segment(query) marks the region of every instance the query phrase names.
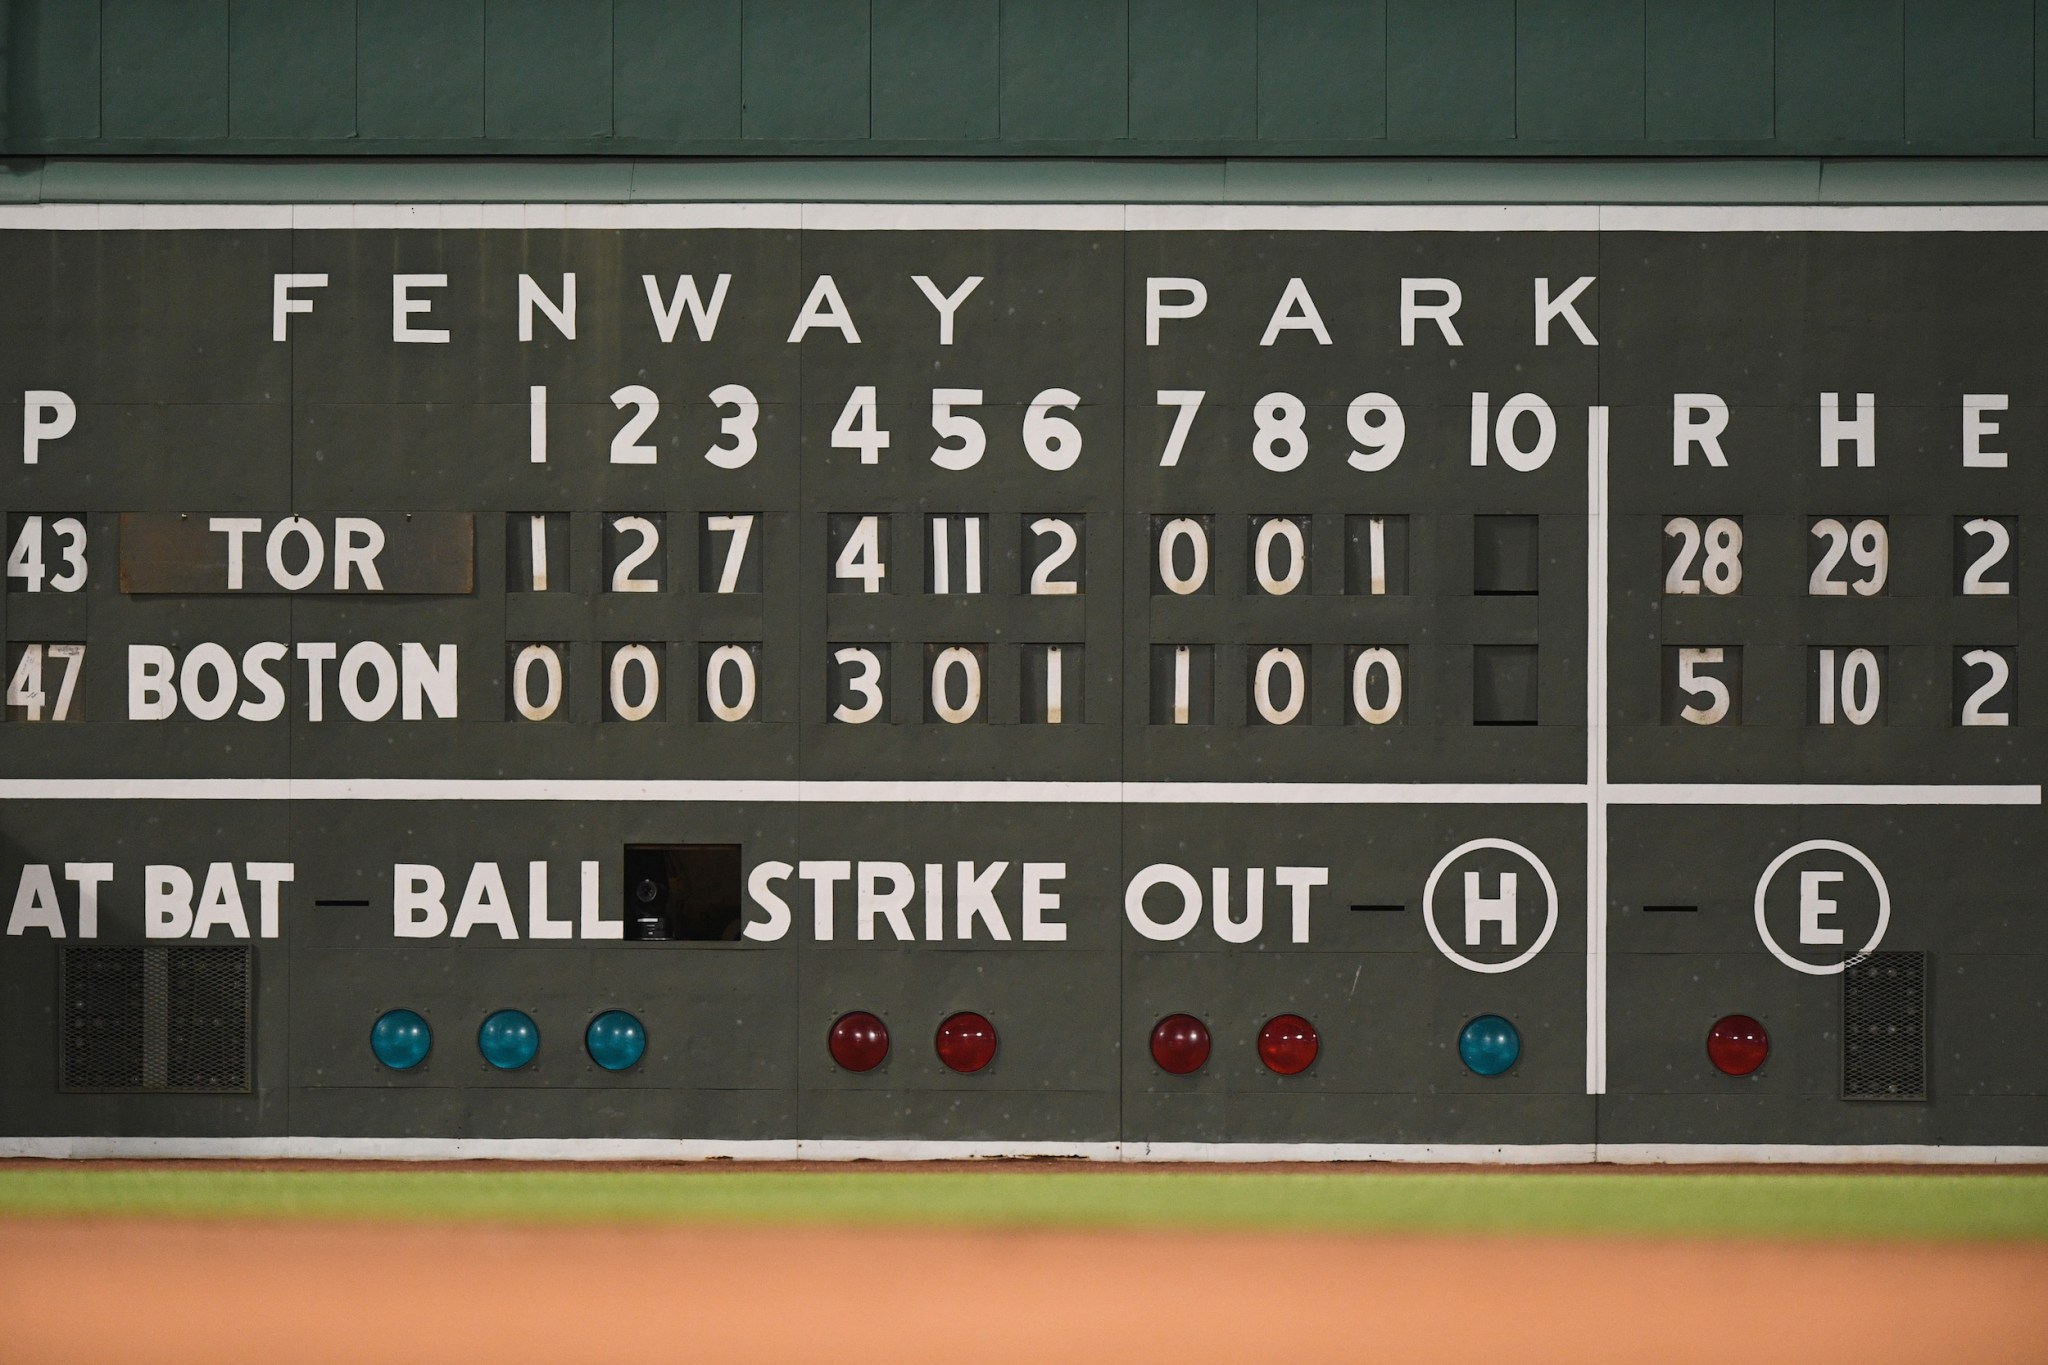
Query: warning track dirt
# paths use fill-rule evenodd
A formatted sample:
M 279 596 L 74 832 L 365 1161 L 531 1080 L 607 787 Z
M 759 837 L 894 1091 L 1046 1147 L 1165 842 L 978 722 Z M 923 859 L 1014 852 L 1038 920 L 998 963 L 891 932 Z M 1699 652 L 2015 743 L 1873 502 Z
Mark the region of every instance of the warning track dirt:
M 2037 1361 L 2048 1334 L 2048 1246 L 1788 1243 L 1600 1239 L 694 1226 L 619 1227 L 16 1218 L 0 1224 L 0 1314 L 11 1358 L 46 1365 L 123 1360 L 214 1365 L 291 1360 L 307 1365 L 382 1360 L 509 1365 L 588 1359 L 688 1359 L 694 1362 L 1031 1362 L 1390 1362 L 1799 1361 L 1801 1365 Z M 120 1286 L 120 1308 L 82 1309 L 83 1285 Z

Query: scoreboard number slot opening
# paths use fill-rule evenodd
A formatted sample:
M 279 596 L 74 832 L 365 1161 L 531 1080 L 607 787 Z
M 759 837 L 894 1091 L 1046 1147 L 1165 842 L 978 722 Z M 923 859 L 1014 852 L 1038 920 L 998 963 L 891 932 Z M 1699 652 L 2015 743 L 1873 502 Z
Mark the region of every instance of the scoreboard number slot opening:
M 1215 518 L 1211 515 L 1157 515 L 1152 518 L 1155 544 L 1153 590 L 1155 595 L 1189 596 L 1214 594 L 1214 585 L 1211 570 L 1211 547 L 1213 542 Z
M 512 643 L 508 646 L 511 662 L 508 707 L 512 718 L 537 722 L 569 719 L 563 704 L 568 695 L 568 661 L 570 646 L 565 642 Z
M 87 719 L 79 682 L 86 650 L 84 642 L 27 642 L 9 645 L 7 656 L 7 682 L 4 696 L 5 714 L 9 720 L 27 722 L 78 723 Z
M 986 644 L 934 644 L 926 644 L 924 652 L 926 681 L 924 717 L 926 722 L 957 725 L 986 720 L 985 687 L 988 653 Z
M 571 590 L 570 571 L 570 517 L 564 512 L 513 513 L 507 520 L 507 590 L 511 593 L 565 593 Z
M 658 642 L 615 642 L 603 646 L 605 686 L 603 720 L 630 723 L 665 720 L 667 714 L 663 684 L 664 674 L 662 658 L 667 649 Z
M 763 551 L 757 528 L 761 518 L 758 513 L 704 513 L 701 519 L 699 537 L 699 591 L 715 595 L 749 594 L 764 592 Z
M 46 591 L 63 594 L 76 593 L 86 586 L 89 574 L 87 554 L 89 537 L 85 517 L 81 514 L 11 514 L 7 521 L 9 549 L 5 567 L 7 590 L 35 595 Z
M 1886 670 L 1890 652 L 1885 646 L 1868 647 L 1819 647 L 1809 650 L 1811 691 L 1810 723 L 1825 727 L 1840 725 L 1855 727 L 1886 724 Z
M 1956 517 L 1956 561 L 1958 576 L 1954 590 L 1960 596 L 2009 596 L 2012 592 L 2012 566 L 2009 561 L 2013 542 L 2016 519 L 2010 516 Z
M 1022 561 L 1026 573 L 1027 593 L 1033 596 L 1077 596 L 1085 591 L 1085 546 L 1081 531 L 1085 521 L 1079 515 L 1047 515 L 1025 516 Z
M 1663 591 L 1668 595 L 1689 596 L 1705 593 L 1717 596 L 1735 595 L 1741 591 L 1743 530 L 1740 517 L 1724 516 L 1705 518 L 1674 516 L 1665 521 L 1664 534 L 1671 540 Z
M 2017 699 L 2014 672 L 2017 650 L 2010 646 L 1955 649 L 1955 725 L 1961 727 L 2007 727 L 2016 723 Z
M 663 547 L 664 516 L 660 513 L 625 513 L 604 517 L 603 551 L 606 582 L 610 593 L 658 593 L 666 590 L 667 578 L 666 554 Z
M 1812 566 L 1808 586 L 1809 595 L 1820 597 L 1854 595 L 1868 597 L 1883 594 L 1889 578 L 1890 556 L 1888 520 L 1881 517 L 1848 518 L 1824 517 L 1811 522 Z
M 756 719 L 758 712 L 760 645 L 755 642 L 700 645 L 703 684 L 700 700 L 700 720 L 738 723 Z
M 1698 726 L 1739 725 L 1742 720 L 1743 679 L 1742 672 L 1743 650 L 1738 644 L 1700 647 L 1668 646 L 1664 648 L 1665 682 L 1663 723 Z

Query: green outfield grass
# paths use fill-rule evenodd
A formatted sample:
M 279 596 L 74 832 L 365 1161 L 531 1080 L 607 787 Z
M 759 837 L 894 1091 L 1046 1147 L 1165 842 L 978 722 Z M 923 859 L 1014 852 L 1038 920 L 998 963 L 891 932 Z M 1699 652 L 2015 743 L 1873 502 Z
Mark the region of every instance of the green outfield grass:
M 1429 1174 L 876 1172 L 804 1173 L 733 1170 L 680 1172 L 250 1171 L 208 1169 L 95 1169 L 88 1165 L 0 1168 L 0 1215 L 651 1223 L 688 1222 L 1034 1228 L 1165 1228 L 1346 1232 L 1514 1233 L 1972 1240 L 2048 1240 L 2048 1175 Z

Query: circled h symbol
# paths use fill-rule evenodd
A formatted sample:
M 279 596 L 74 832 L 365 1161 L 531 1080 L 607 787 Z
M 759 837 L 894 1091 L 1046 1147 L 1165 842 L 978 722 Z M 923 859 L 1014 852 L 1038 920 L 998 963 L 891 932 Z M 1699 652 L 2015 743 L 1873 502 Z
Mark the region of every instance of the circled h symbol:
M 1425 884 L 1424 893 L 1425 926 L 1434 944 L 1448 959 L 1470 971 L 1488 974 L 1504 973 L 1522 965 L 1538 954 L 1550 939 L 1557 925 L 1559 912 L 1557 888 L 1545 865 L 1528 849 L 1512 841 L 1496 838 L 1481 838 L 1469 841 L 1453 849 L 1436 864 Z M 1434 898 L 1437 887 L 1445 871 L 1463 854 L 1482 849 L 1495 849 L 1515 854 L 1529 864 L 1537 874 L 1545 890 L 1547 912 L 1544 926 L 1532 945 L 1518 956 L 1508 961 L 1491 963 L 1476 961 L 1459 953 L 1449 945 L 1436 924 Z

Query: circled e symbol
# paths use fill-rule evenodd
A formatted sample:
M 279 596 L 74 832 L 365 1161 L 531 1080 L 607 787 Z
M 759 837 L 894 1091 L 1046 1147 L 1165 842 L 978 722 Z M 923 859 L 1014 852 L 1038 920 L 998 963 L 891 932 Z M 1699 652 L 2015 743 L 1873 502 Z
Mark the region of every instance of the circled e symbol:
M 1767 867 L 1759 880 L 1754 901 L 1754 916 L 1757 930 L 1765 946 L 1782 964 L 1804 973 L 1814 975 L 1840 974 L 1853 961 L 1860 961 L 1876 949 L 1888 926 L 1890 906 L 1887 884 L 1873 861 L 1858 849 L 1844 842 L 1816 838 L 1797 844 L 1778 854 Z M 1792 956 L 1772 937 L 1766 921 L 1766 900 L 1773 878 L 1784 865 L 1798 855 L 1815 851 L 1830 851 L 1844 854 L 1862 868 L 1869 877 L 1875 890 L 1877 907 L 1876 921 L 1869 939 L 1853 958 L 1831 964 L 1812 964 Z

